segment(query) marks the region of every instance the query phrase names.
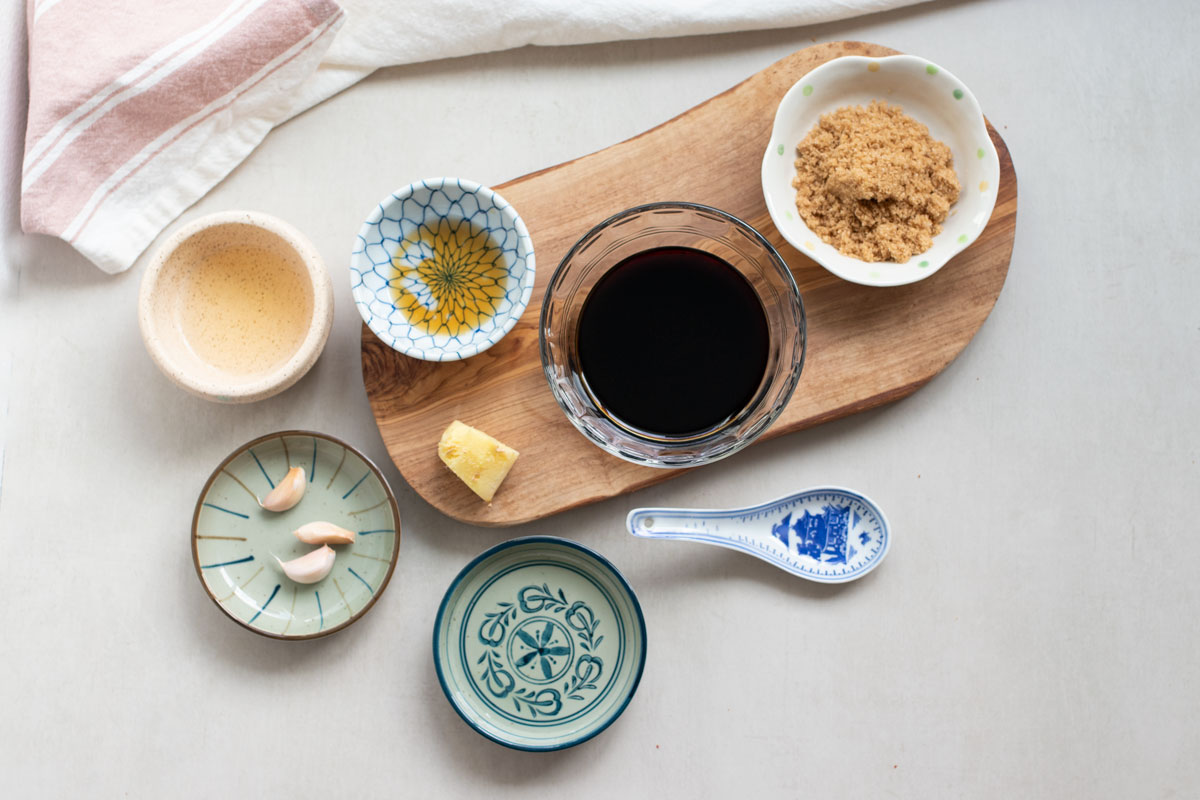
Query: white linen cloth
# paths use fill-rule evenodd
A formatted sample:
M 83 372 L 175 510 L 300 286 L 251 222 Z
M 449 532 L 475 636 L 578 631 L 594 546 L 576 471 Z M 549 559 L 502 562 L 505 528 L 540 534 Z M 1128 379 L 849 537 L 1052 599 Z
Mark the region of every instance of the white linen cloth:
M 616 40 L 681 36 L 812 24 L 911 4 L 922 0 L 528 0 L 500 4 L 481 0 L 108 0 L 27 0 L 30 96 L 22 186 L 22 229 L 62 237 L 107 273 L 124 271 L 168 224 L 234 169 L 275 125 L 345 89 L 380 67 L 534 45 L 566 45 Z

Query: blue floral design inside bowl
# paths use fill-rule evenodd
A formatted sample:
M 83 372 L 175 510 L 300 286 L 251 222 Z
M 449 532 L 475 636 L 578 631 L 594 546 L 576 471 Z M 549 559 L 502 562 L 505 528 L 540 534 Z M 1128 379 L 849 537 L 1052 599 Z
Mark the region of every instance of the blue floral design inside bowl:
M 606 729 L 625 710 L 641 679 L 646 653 L 646 629 L 640 606 L 628 583 L 611 563 L 595 552 L 568 540 L 551 537 L 529 537 L 505 542 L 481 554 L 460 573 L 448 589 L 435 622 L 433 650 L 437 674 L 447 698 L 462 718 L 482 735 L 508 747 L 525 750 L 557 750 L 580 744 Z
M 357 308 L 370 329 L 390 347 L 408 356 L 435 361 L 459 360 L 478 354 L 496 343 L 511 330 L 529 302 L 534 283 L 535 261 L 532 242 L 522 219 L 498 193 L 471 181 L 454 178 L 434 178 L 411 184 L 385 198 L 366 219 L 358 235 L 351 262 L 351 285 Z

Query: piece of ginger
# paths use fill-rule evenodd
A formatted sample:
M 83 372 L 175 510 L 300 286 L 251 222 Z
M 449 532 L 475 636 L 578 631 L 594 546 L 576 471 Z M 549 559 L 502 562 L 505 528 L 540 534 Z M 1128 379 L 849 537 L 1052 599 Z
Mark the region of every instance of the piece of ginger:
M 438 444 L 438 454 L 441 460 L 475 493 L 484 500 L 490 502 L 519 455 L 517 451 L 483 432 L 455 420 L 444 431 Z

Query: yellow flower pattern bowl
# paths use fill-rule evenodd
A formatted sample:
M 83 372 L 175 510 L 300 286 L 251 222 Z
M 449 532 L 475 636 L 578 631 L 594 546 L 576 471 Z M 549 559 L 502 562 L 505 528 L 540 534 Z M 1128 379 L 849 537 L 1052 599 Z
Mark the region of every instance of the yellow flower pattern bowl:
M 511 330 L 529 302 L 534 282 L 535 261 L 532 243 L 523 221 L 510 204 L 491 189 L 461 178 L 435 178 L 411 184 L 384 198 L 365 221 L 356 240 L 351 262 L 352 289 L 357 308 L 372 332 L 396 351 L 422 360 L 447 361 L 471 357 L 492 346 Z

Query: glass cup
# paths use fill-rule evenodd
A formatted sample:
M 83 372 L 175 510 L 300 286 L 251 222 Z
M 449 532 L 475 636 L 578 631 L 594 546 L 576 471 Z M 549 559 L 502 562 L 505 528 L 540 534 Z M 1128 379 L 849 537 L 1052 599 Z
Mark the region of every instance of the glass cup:
M 540 350 L 544 372 L 556 400 L 574 426 L 600 448 L 627 461 L 652 467 L 675 468 L 698 466 L 729 456 L 754 440 L 776 420 L 788 402 L 801 375 L 806 345 L 805 315 L 801 298 L 790 269 L 769 242 L 748 224 L 718 209 L 693 203 L 665 202 L 634 207 L 609 218 L 584 235 L 565 256 L 548 283 L 540 317 Z M 765 311 L 769 334 L 768 366 L 750 403 L 725 423 L 708 431 L 672 436 L 637 430 L 606 414 L 591 392 L 580 366 L 578 335 L 581 314 L 589 292 L 608 271 L 636 253 L 663 247 L 684 247 L 704 251 L 724 260 L 750 282 Z M 722 379 L 716 371 L 710 379 Z

